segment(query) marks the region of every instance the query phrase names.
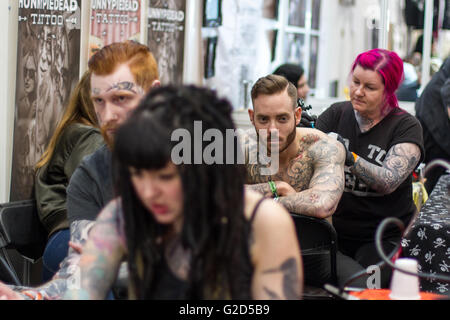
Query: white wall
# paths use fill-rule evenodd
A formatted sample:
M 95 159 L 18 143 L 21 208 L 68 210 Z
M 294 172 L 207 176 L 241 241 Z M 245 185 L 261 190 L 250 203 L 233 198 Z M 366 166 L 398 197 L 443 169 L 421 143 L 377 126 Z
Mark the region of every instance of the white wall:
M 369 30 L 367 26 L 367 19 L 371 17 L 375 18 L 379 20 L 381 17 L 380 6 L 380 1 L 376 0 L 356 0 L 354 6 L 343 6 L 339 4 L 339 0 L 324 0 L 321 10 L 321 31 L 317 80 L 316 100 L 329 97 L 330 85 L 330 81 L 339 80 L 338 97 L 343 98 L 345 97 L 344 89 L 347 85 L 347 80 L 351 65 L 358 54 L 369 49 Z M 403 0 L 393 0 L 389 1 L 389 20 L 391 25 L 389 45 L 393 46 L 389 49 L 396 51 L 402 57 L 407 54 L 406 41 L 406 27 L 404 24 L 403 11 Z
M 14 121 L 15 85 L 17 40 L 18 20 L 18 5 L 16 0 L 0 1 L 0 43 L 5 44 L 0 47 L 0 70 L 3 70 L 0 74 L 0 163 L 0 204 L 9 201 L 9 194 L 11 174 L 12 148 L 12 141 Z

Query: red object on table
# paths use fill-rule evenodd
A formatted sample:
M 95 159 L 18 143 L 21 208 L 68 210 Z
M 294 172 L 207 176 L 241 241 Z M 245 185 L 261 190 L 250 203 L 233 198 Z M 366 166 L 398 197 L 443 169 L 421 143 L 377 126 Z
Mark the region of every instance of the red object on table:
M 388 289 L 368 289 L 358 292 L 349 292 L 349 294 L 362 300 L 394 300 L 389 297 L 389 295 L 391 291 Z M 441 295 L 432 293 L 424 292 L 420 292 L 421 299 L 419 300 L 437 300 L 444 299 L 448 298 L 448 297 Z

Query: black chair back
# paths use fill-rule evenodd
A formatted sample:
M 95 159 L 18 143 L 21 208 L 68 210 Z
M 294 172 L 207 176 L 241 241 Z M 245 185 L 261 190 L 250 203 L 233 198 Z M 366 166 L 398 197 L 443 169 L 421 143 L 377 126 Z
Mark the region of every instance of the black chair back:
M 26 200 L 0 204 L 0 270 L 6 271 L 0 274 L 7 277 L 3 281 L 17 285 L 30 285 L 31 265 L 42 256 L 47 242 L 47 233 L 40 221 L 37 212 L 35 200 Z M 22 279 L 20 281 L 15 265 L 11 260 L 15 255 L 19 260 L 15 262 L 23 266 Z
M 38 259 L 42 256 L 47 240 L 47 233 L 39 219 L 37 212 L 35 200 L 27 200 L 23 201 L 12 202 L 0 205 L 0 232 L 5 243 L 1 247 L 8 249 L 15 249 L 23 256 L 34 261 Z
M 336 285 L 337 281 L 336 255 L 337 253 L 337 235 L 335 229 L 327 220 L 291 213 L 291 217 L 293 218 L 301 250 L 304 261 L 306 256 L 319 255 L 329 255 L 330 261 L 330 282 Z

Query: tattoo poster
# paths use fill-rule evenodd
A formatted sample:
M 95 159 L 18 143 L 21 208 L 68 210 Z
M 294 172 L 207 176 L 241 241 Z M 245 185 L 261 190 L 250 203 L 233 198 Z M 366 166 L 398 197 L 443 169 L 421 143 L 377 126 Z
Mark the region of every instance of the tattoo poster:
M 148 45 L 158 63 L 160 80 L 163 85 L 172 84 L 181 84 L 183 79 L 185 22 L 186 4 L 186 0 L 149 0 L 148 17 Z
M 17 69 L 13 150 L 13 156 L 10 201 L 29 199 L 33 197 L 34 168 L 48 143 L 67 103 L 71 91 L 78 81 L 81 27 L 81 0 L 41 1 L 19 0 L 18 42 L 17 53 Z
M 91 6 L 89 48 L 89 57 L 106 45 L 117 42 L 122 42 L 126 40 L 134 40 L 139 42 L 140 38 L 141 19 L 140 15 L 141 11 L 141 0 L 125 1 L 113 1 L 91 0 Z

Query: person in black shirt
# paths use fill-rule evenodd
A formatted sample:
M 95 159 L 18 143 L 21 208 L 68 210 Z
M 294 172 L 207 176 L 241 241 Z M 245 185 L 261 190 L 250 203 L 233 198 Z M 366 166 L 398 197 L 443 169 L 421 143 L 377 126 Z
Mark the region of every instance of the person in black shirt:
M 350 101 L 336 103 L 321 114 L 316 122 L 317 128 L 327 133 L 333 132 L 339 134 L 347 150 L 344 193 L 333 216 L 333 224 L 337 231 L 339 250 L 353 258 L 365 267 L 373 266 L 381 260 L 376 251 L 374 240 L 377 226 L 384 218 L 393 216 L 402 220 L 406 226 L 417 211 L 412 198 L 412 172 L 424 157 L 422 130 L 416 118 L 399 108 L 395 92 L 403 76 L 403 63 L 396 53 L 381 49 L 375 49 L 359 54 L 352 66 L 350 85 Z M 390 253 L 399 241 L 401 236 L 395 226 L 386 230 L 383 244 L 385 252 Z M 389 286 L 390 270 L 383 268 L 381 272 L 381 287 Z
M 416 116 L 422 125 L 423 131 L 426 155 L 424 161 L 428 163 L 435 159 L 442 159 L 450 161 L 450 58 L 447 58 L 444 62 L 439 71 L 435 74 L 422 93 L 415 106 Z M 440 176 L 445 173 L 445 169 L 441 167 L 436 167 L 429 170 L 426 176 L 425 187 L 428 193 L 431 193 Z

